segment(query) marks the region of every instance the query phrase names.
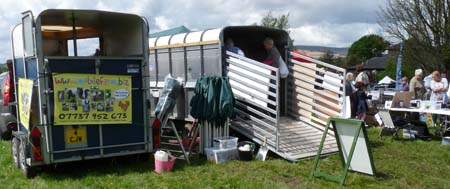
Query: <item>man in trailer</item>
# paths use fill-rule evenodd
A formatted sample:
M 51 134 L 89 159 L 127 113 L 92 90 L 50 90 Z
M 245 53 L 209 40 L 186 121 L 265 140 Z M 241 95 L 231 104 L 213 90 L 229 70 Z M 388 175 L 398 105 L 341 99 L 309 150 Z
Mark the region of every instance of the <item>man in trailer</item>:
M 234 40 L 233 42 L 232 38 L 227 38 L 226 42 L 226 46 L 225 47 L 226 51 L 229 51 L 242 56 L 245 56 L 244 52 L 238 47 L 237 48 L 234 44 Z
M 265 60 L 264 61 L 265 64 L 278 68 L 281 55 L 280 54 L 276 47 L 274 47 L 274 42 L 272 38 L 266 37 L 263 43 L 265 48 L 267 52 L 267 56 Z

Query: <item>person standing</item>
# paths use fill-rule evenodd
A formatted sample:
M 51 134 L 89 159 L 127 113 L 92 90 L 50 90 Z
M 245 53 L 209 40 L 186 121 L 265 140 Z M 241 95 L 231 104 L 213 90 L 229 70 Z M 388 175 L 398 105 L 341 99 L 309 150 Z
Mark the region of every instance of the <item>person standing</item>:
M 423 99 L 425 100 L 429 100 L 430 98 L 431 92 L 432 94 L 431 87 L 431 81 L 433 80 L 432 78 L 432 74 L 429 74 L 429 75 L 423 78 L 423 82 L 426 92 Z
M 225 50 L 228 51 L 229 51 L 242 56 L 245 56 L 244 52 L 238 47 L 234 45 L 234 42 L 232 38 L 227 38 L 226 41 Z
M 357 90 L 355 94 L 356 98 L 356 118 L 360 120 L 364 121 L 366 116 L 366 112 L 368 111 L 368 107 L 367 100 L 371 98 L 367 96 L 365 91 L 365 87 L 363 83 L 362 82 L 358 82 L 354 85 Z
M 351 118 L 354 118 L 356 115 L 356 107 L 355 105 L 356 97 L 354 93 L 356 92 L 356 90 L 353 84 L 354 78 L 354 77 L 353 73 L 349 72 L 346 74 L 345 95 L 349 97 L 350 105 Z
M 359 64 L 356 68 L 356 72 L 358 73 L 355 80 L 356 84 L 357 82 L 361 82 L 363 83 L 366 88 L 369 84 L 370 83 L 369 78 L 367 74 L 364 70 L 364 66 L 363 64 Z
M 409 85 L 408 78 L 407 77 L 403 77 L 401 81 L 401 85 L 402 91 L 409 91 Z
M 446 84 L 441 78 L 441 74 L 438 72 L 440 71 L 434 71 L 432 74 L 432 80 L 430 84 L 431 92 L 430 100 L 433 101 L 441 101 L 445 103 L 445 96 L 448 86 L 446 86 Z
M 426 90 L 422 81 L 423 73 L 422 69 L 416 69 L 415 71 L 415 75 L 410 81 L 409 87 L 409 91 L 414 93 L 414 98 L 416 99 L 425 100 L 425 96 Z
M 267 52 L 267 56 L 265 60 L 264 61 L 265 64 L 270 65 L 277 68 L 279 67 L 279 63 L 281 55 L 280 54 L 278 50 L 274 45 L 274 43 L 273 39 L 269 38 L 265 38 L 264 42 L 263 43 L 264 47 Z

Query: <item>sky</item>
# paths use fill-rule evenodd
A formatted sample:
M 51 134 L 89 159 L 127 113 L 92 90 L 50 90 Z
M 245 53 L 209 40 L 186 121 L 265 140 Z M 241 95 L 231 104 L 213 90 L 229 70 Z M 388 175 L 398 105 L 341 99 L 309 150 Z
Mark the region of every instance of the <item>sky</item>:
M 202 30 L 210 28 L 218 28 L 233 25 L 249 25 L 260 22 L 262 17 L 270 11 L 276 16 L 289 13 L 290 35 L 294 40 L 294 45 L 312 45 L 336 47 L 347 47 L 360 37 L 367 34 L 384 34 L 378 23 L 380 7 L 384 6 L 386 0 L 209 0 L 203 1 L 197 0 L 97 0 L 8 0 L 2 0 L 0 7 L 0 64 L 11 58 L 10 29 L 21 21 L 21 13 L 27 10 L 31 10 L 35 16 L 45 9 L 53 8 L 70 9 L 92 9 L 132 13 L 144 16 L 149 20 L 151 33 L 183 25 L 192 30 Z

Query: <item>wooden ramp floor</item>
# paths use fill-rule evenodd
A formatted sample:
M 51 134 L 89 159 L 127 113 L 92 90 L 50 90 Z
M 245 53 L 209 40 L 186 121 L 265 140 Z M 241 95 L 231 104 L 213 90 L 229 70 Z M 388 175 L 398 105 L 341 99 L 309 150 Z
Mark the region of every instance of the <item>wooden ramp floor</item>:
M 264 127 L 252 120 L 236 119 L 231 121 L 231 128 L 240 133 L 248 137 L 258 144 L 262 144 L 264 137 L 266 136 L 268 140 L 268 148 L 273 152 L 290 161 L 297 161 L 301 159 L 310 158 L 316 156 L 320 143 L 323 134 L 323 130 L 317 128 L 306 124 L 300 121 L 294 120 L 288 117 L 281 117 L 279 125 L 279 137 L 278 141 L 279 145 L 277 151 L 276 144 L 276 132 Z M 328 134 L 325 141 L 322 156 L 332 154 L 338 152 L 338 148 L 334 136 L 330 134 Z

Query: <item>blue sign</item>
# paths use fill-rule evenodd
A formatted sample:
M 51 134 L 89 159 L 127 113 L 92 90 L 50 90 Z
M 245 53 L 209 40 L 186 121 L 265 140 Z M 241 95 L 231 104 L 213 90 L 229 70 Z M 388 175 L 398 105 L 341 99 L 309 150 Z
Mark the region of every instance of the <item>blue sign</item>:
M 402 55 L 403 47 L 403 43 L 400 43 L 400 49 L 397 61 L 397 65 L 396 78 L 396 88 L 397 90 L 401 90 L 402 86 L 401 87 L 402 71 Z

